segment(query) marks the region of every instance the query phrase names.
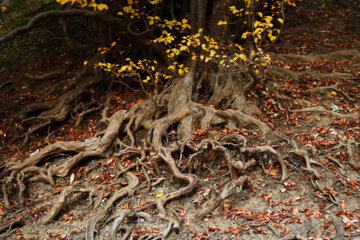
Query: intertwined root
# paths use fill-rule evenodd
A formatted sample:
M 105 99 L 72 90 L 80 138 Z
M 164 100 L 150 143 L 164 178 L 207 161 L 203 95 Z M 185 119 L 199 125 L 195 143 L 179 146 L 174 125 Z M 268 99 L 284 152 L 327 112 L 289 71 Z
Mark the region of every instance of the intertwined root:
M 142 211 L 156 206 L 158 217 L 169 222 L 167 228 L 160 232 L 156 239 L 163 239 L 167 237 L 171 230 L 179 228 L 181 221 L 175 213 L 166 211 L 164 205 L 171 200 L 191 194 L 198 185 L 200 180 L 199 175 L 192 173 L 192 161 L 199 163 L 208 161 L 209 155 L 221 156 L 228 168 L 231 178 L 222 191 L 220 195 L 208 201 L 196 217 L 201 218 L 213 211 L 227 198 L 239 193 L 248 180 L 246 173 L 248 169 L 257 165 L 257 159 L 268 159 L 269 155 L 280 164 L 282 172 L 282 181 L 288 177 L 286 166 L 280 154 L 270 146 L 260 146 L 254 147 L 248 146 L 247 139 L 237 134 L 207 138 L 196 144 L 193 139 L 193 132 L 197 126 L 205 132 L 211 126 L 222 124 L 234 127 L 241 124 L 255 126 L 264 133 L 268 133 L 271 129 L 262 122 L 237 110 L 217 110 L 212 107 L 193 102 L 191 97 L 192 73 L 176 84 L 172 93 L 163 97 L 168 102 L 167 109 L 168 115 L 154 120 L 154 116 L 161 116 L 164 109 L 152 100 L 140 102 L 127 111 L 122 110 L 115 113 L 110 119 L 107 129 L 84 142 L 59 142 L 46 147 L 23 161 L 19 161 L 5 166 L 0 174 L 3 180 L 2 190 L 5 201 L 9 207 L 8 191 L 13 181 L 20 187 L 19 198 L 23 200 L 23 193 L 25 189 L 25 182 L 41 180 L 51 184 L 55 184 L 54 177 L 65 177 L 77 165 L 83 160 L 91 158 L 104 158 L 114 155 L 120 158 L 125 155 L 137 159 L 134 163 L 120 169 L 115 179 L 125 174 L 128 185 L 115 193 L 109 198 L 101 211 L 90 219 L 86 232 L 86 239 L 93 239 L 96 224 L 102 219 L 102 222 L 114 220 L 111 235 L 115 238 L 119 230 L 125 230 L 127 236 L 132 232 L 131 224 L 119 226 L 127 219 L 140 217 L 146 220 L 150 219 L 150 215 Z M 161 163 L 165 164 L 174 178 L 186 183 L 181 188 L 158 197 L 145 206 L 129 209 L 113 215 L 113 207 L 120 198 L 132 196 L 145 186 L 149 192 L 151 187 L 160 183 L 165 178 L 154 178 L 148 174 L 148 170 L 154 167 L 158 170 Z M 60 212 L 67 201 L 71 202 L 72 195 L 87 193 L 93 208 L 98 207 L 103 197 L 103 192 L 91 187 L 76 185 L 65 188 L 47 215 L 43 216 L 42 223 L 46 224 L 52 221 Z M 149 128 L 147 141 L 143 141 L 142 147 L 136 146 L 139 141 L 135 137 L 134 132 L 142 128 Z M 131 170 L 138 165 L 142 169 L 147 180 L 142 182 Z M 67 154 L 68 158 L 64 162 L 56 161 L 56 157 L 63 154 Z M 169 138 L 168 132 L 177 125 L 177 130 L 174 137 Z M 187 158 L 188 164 L 182 164 L 182 158 Z M 155 165 L 150 167 L 147 158 Z M 155 238 L 151 234 L 143 238 Z M 216 156 L 211 159 L 215 163 Z M 161 170 L 156 172 L 161 175 Z M 100 186 L 104 189 L 108 186 Z

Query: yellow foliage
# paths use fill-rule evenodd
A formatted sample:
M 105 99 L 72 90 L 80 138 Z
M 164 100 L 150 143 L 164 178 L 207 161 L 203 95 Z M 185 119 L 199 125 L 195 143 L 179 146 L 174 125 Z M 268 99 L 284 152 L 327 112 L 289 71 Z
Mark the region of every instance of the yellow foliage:
M 146 83 L 150 80 L 150 76 L 147 76 L 146 79 L 141 80 Z

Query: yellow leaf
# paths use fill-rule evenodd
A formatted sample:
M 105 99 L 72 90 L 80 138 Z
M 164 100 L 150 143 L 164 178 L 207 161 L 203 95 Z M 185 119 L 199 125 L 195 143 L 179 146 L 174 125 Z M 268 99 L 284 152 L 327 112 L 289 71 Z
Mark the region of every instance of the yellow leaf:
M 244 32 L 241 37 L 242 39 L 246 39 L 248 34 L 248 32 Z
M 103 9 L 107 10 L 108 8 L 109 7 L 105 4 L 98 4 L 97 7 L 100 11 L 105 10 Z
M 225 21 L 221 21 L 221 20 L 216 24 L 219 25 L 226 25 L 228 23 Z
M 236 8 L 235 6 L 230 6 L 229 8 L 232 13 L 235 14 L 238 12 L 239 12 Z
M 155 196 L 158 198 L 164 195 L 164 193 L 160 193 Z
M 147 75 L 146 79 L 143 80 L 143 82 L 147 83 L 150 79 L 149 75 L 148 77 Z
M 255 21 L 254 26 L 256 29 L 257 27 L 257 26 L 262 22 L 258 21 Z
M 114 47 L 116 44 L 116 42 L 112 42 L 111 45 L 111 47 Z
M 6 7 L 4 6 L 1 7 L 1 12 L 5 12 L 6 11 Z
M 121 67 L 118 71 L 120 73 L 126 70 L 127 70 L 127 65 L 125 65 Z
M 263 15 L 262 12 L 257 12 L 257 13 L 262 19 Z
M 244 61 L 248 60 L 247 59 L 246 55 L 244 54 L 240 54 L 239 57 Z
M 184 70 L 182 69 L 178 69 L 178 72 L 181 76 L 184 72 Z
M 282 24 L 284 23 L 283 19 L 281 18 L 276 19 Z
M 87 65 L 88 61 L 84 61 L 84 65 Z
M 266 23 L 268 23 L 269 24 L 273 18 L 272 16 L 266 16 L 265 19 Z
M 180 51 L 185 51 L 189 48 L 187 46 L 183 45 L 180 47 Z

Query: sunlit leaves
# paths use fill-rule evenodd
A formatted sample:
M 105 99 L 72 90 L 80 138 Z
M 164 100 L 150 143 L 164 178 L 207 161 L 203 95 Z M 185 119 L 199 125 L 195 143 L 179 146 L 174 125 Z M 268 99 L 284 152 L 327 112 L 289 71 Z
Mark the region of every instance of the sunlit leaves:
M 241 13 L 245 10 L 243 9 L 238 10 L 235 6 L 234 6 L 230 6 L 229 8 L 232 13 L 237 16 L 241 16 Z
M 173 18 L 169 15 L 159 14 L 160 4 L 161 0 L 148 0 L 144 1 L 128 0 L 124 0 L 121 8 L 118 14 L 120 19 L 127 19 L 133 22 L 137 22 L 132 26 L 135 28 L 139 26 L 139 31 L 145 29 L 145 25 L 151 29 L 151 39 L 149 44 L 162 45 L 166 50 L 168 68 L 160 71 L 155 64 L 150 61 L 134 59 L 135 60 L 125 60 L 128 62 L 119 66 L 105 63 L 97 65 L 106 71 L 110 71 L 119 77 L 135 77 L 141 82 L 149 84 L 156 83 L 161 79 L 167 79 L 179 76 L 183 76 L 188 71 L 189 63 L 186 61 L 200 61 L 207 64 L 219 64 L 223 67 L 236 69 L 243 71 L 249 67 L 253 68 L 254 73 L 260 72 L 262 68 L 268 64 L 270 60 L 263 52 L 262 48 L 268 44 L 276 40 L 284 21 L 281 15 L 281 1 L 271 1 L 245 0 L 237 3 L 232 6 L 228 5 L 228 11 L 224 11 L 223 15 L 213 23 L 221 28 L 225 35 L 232 30 L 233 23 L 242 30 L 230 36 L 237 40 L 232 43 L 227 42 L 208 35 L 209 28 L 204 29 L 200 28 L 196 30 L 191 29 L 191 22 L 185 18 Z M 116 41 L 106 47 L 102 47 L 98 49 L 101 54 L 105 55 L 113 48 L 117 48 Z M 57 0 L 66 3 L 73 1 L 80 3 L 86 3 L 91 0 Z M 246 48 L 250 42 L 256 48 L 249 52 Z M 134 57 L 129 51 L 128 55 Z M 287 0 L 288 3 L 294 0 Z M 103 10 L 106 7 L 99 7 Z M 123 54 L 123 49 L 119 52 Z
M 108 10 L 108 5 L 107 5 L 103 3 L 96 3 L 95 0 L 55 0 L 58 2 L 63 5 L 66 4 L 70 4 L 72 5 L 76 4 L 81 7 L 84 8 L 89 7 L 93 8 L 94 11 L 99 10 L 99 11 Z
M 150 4 L 154 5 L 159 3 L 162 1 L 158 0 L 148 0 Z
M 139 11 L 139 9 L 132 8 L 134 7 L 131 5 L 128 6 L 124 6 L 123 8 L 123 12 L 127 14 L 130 18 L 131 19 L 138 18 L 140 16 Z
M 108 6 L 105 4 L 97 4 L 93 7 L 96 9 L 96 8 L 101 11 L 104 10 L 108 10 Z M 92 6 L 91 4 L 90 6 Z
M 146 76 L 146 78 L 142 80 L 143 82 L 148 83 L 151 78 L 149 77 L 151 76 Z

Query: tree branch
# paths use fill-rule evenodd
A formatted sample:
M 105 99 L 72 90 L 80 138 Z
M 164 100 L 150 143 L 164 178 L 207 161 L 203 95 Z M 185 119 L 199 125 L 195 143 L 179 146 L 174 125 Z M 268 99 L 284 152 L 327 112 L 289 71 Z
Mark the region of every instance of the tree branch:
M 28 32 L 35 28 L 37 24 L 49 18 L 70 17 L 80 16 L 81 17 L 87 17 L 87 18 L 91 17 L 101 21 L 108 22 L 106 23 L 117 25 L 122 27 L 125 29 L 127 25 L 125 21 L 119 18 L 111 16 L 98 12 L 82 9 L 72 9 L 70 10 L 55 10 L 43 12 L 38 14 L 33 18 L 25 25 L 14 30 L 6 34 L 0 38 L 0 44 L 5 43 L 11 40 L 17 36 Z

